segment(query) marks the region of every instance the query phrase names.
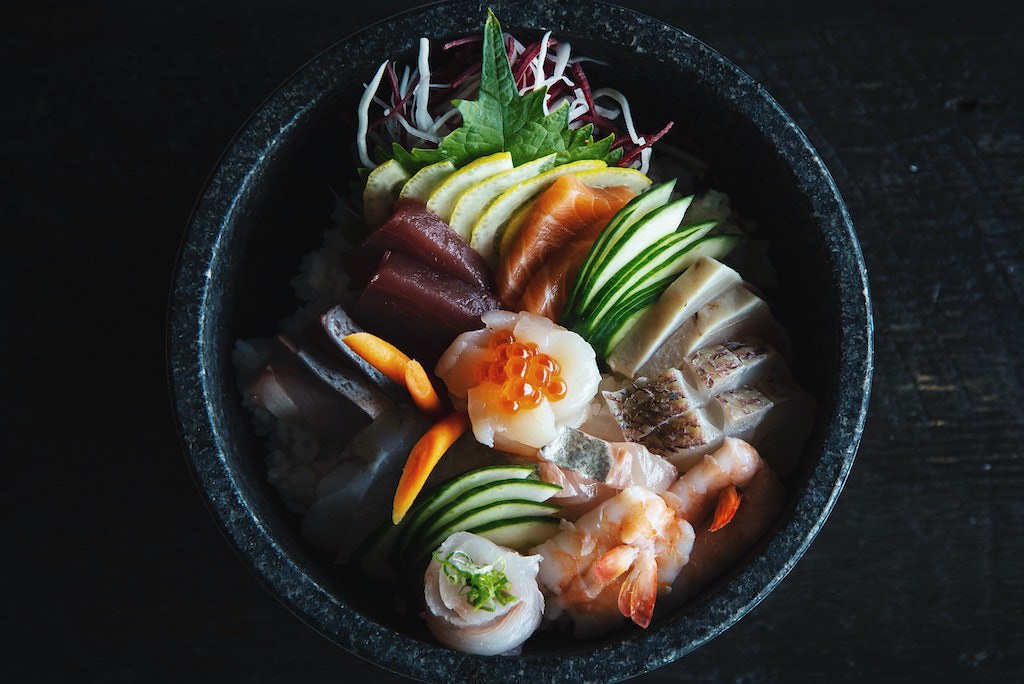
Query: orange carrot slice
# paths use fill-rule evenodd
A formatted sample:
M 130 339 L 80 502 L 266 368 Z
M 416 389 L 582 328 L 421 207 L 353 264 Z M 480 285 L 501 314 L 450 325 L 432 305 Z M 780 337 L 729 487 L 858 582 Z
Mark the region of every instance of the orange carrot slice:
M 406 368 L 411 359 L 392 344 L 374 335 L 364 332 L 360 332 L 344 336 L 343 341 L 357 354 L 390 379 L 403 385 L 406 381 Z
M 417 408 L 433 418 L 438 419 L 443 415 L 444 407 L 442 402 L 422 365 L 417 360 L 410 360 L 405 369 L 404 382 Z
M 469 417 L 464 413 L 452 412 L 429 429 L 419 440 L 411 451 L 402 473 L 393 504 L 393 523 L 398 524 L 404 517 L 412 505 L 430 474 L 440 459 L 449 448 L 468 428 L 470 424 Z
M 709 532 L 714 532 L 726 526 L 733 518 L 737 511 L 742 499 L 742 495 L 735 485 L 731 485 L 724 490 L 720 494 L 711 524 L 709 528 Z

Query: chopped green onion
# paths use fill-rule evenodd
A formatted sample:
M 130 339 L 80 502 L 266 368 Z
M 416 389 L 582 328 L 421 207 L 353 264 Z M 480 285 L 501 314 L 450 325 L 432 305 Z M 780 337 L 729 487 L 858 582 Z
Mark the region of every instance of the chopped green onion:
M 474 609 L 492 612 L 496 609 L 495 602 L 503 606 L 518 599 L 509 591 L 511 584 L 504 572 L 505 566 L 504 558 L 497 564 L 479 566 L 466 552 L 454 551 L 443 559 L 435 552 L 434 557 L 440 564 L 445 575 L 452 584 L 463 584 L 460 593 Z

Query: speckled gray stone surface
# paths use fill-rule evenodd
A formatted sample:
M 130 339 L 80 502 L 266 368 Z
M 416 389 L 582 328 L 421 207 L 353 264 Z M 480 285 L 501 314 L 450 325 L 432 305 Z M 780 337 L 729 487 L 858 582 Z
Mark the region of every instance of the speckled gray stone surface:
M 349 651 L 389 669 L 425 681 L 490 681 L 601 682 L 628 678 L 677 659 L 733 625 L 781 581 L 806 550 L 831 510 L 853 463 L 865 418 L 872 368 L 872 326 L 865 268 L 849 216 L 828 171 L 801 131 L 760 86 L 704 44 L 675 29 L 622 8 L 579 1 L 553 2 L 501 0 L 489 3 L 455 2 L 435 5 L 378 23 L 323 52 L 274 93 L 245 125 L 219 163 L 197 205 L 181 250 L 169 321 L 169 360 L 181 440 L 212 512 L 240 556 L 275 596 L 304 621 Z M 489 5 L 508 28 L 548 29 L 586 45 L 607 45 L 625 61 L 644 65 L 642 81 L 668 86 L 650 99 L 702 140 L 726 190 L 748 214 L 763 224 L 782 283 L 772 302 L 793 333 L 803 365 L 797 374 L 819 400 L 819 415 L 798 474 L 788 481 L 792 502 L 765 541 L 732 573 L 675 614 L 661 617 L 646 631 L 630 628 L 593 643 L 538 636 L 520 657 L 481 658 L 439 648 L 420 632 L 359 605 L 362 587 L 337 579 L 335 569 L 301 541 L 291 520 L 265 483 L 261 453 L 236 393 L 229 355 L 238 329 L 238 303 L 254 296 L 249 265 L 260 244 L 253 222 L 277 201 L 274 188 L 283 167 L 296 164 L 294 148 L 315 143 L 325 125 L 343 127 L 337 108 L 385 57 L 411 48 L 419 36 L 446 37 L 478 31 Z M 318 246 L 286 232 L 276 237 L 300 254 Z M 608 83 L 628 90 L 628 80 Z

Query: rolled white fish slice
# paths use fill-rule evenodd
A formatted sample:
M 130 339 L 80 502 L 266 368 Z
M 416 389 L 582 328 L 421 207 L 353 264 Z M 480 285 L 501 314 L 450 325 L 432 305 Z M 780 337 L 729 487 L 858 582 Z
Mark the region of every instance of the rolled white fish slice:
M 742 279 L 736 271 L 709 257 L 702 257 L 673 282 L 616 347 L 608 360 L 609 366 L 617 372 L 630 377 L 635 377 L 639 374 L 656 374 L 679 364 L 670 364 L 657 369 L 645 365 L 671 335 L 701 308 L 726 292 L 742 283 Z
M 450 582 L 436 558 L 431 560 L 425 573 L 424 596 L 427 609 L 426 620 L 431 633 L 444 645 L 459 651 L 481 655 L 499 655 L 517 648 L 539 627 L 544 610 L 544 599 L 538 586 L 537 579 L 540 556 L 523 556 L 469 532 L 457 532 L 449 537 L 438 549 L 437 555 L 443 559 L 453 552 L 465 553 L 477 566 L 493 565 L 502 568 L 510 583 L 510 592 L 516 597 L 514 601 L 505 605 L 495 605 L 493 611 L 478 610 L 469 605 L 459 584 Z
M 731 339 L 746 337 L 758 337 L 764 339 L 778 349 L 784 358 L 788 358 L 790 346 L 787 334 L 772 316 L 767 303 L 744 287 L 739 285 L 704 305 L 668 338 L 639 370 L 641 375 L 654 374 L 661 369 L 683 367 L 695 351 Z

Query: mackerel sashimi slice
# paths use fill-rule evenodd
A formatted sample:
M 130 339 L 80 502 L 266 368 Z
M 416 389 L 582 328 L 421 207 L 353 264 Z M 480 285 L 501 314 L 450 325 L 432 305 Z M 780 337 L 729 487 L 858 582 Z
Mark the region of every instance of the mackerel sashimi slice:
M 400 253 L 388 251 L 382 258 L 377 270 L 353 308 L 353 315 L 367 330 L 383 337 L 419 360 L 426 367 L 432 367 L 454 338 L 464 332 L 484 327 L 480 317 L 485 312 L 502 308 L 500 303 L 488 290 L 470 285 L 459 279 L 439 272 Z
M 362 286 L 371 276 L 386 251 L 403 254 L 423 264 L 440 273 L 451 276 L 473 286 L 484 289 L 491 289 L 492 276 L 490 268 L 482 256 L 473 249 L 439 217 L 416 200 L 399 200 L 388 220 L 370 234 L 364 242 L 345 257 L 345 267 L 356 286 Z
M 506 302 L 518 302 L 529 282 L 545 263 L 564 246 L 573 241 L 582 240 L 593 241 L 614 214 L 635 196 L 635 192 L 624 186 L 605 188 L 591 188 L 585 185 L 571 173 L 559 178 L 539 196 L 528 217 L 498 266 L 496 281 L 499 296 Z

